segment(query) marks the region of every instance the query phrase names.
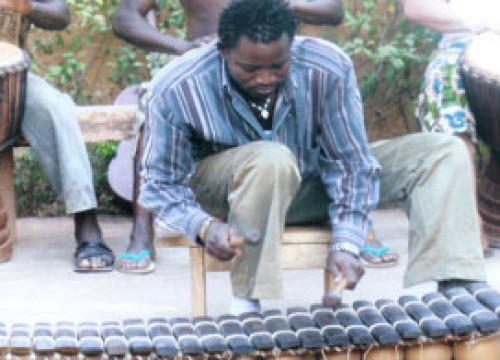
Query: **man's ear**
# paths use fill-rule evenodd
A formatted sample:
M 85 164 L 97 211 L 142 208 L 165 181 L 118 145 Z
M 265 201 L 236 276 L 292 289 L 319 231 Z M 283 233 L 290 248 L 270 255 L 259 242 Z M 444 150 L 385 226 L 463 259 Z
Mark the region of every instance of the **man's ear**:
M 221 42 L 217 42 L 217 48 L 222 58 L 227 59 L 227 49 L 223 46 Z

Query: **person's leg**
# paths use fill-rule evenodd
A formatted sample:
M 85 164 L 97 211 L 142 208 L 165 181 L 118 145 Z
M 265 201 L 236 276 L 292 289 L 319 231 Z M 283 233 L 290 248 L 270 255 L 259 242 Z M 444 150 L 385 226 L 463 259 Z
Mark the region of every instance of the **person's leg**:
M 133 225 L 129 243 L 125 252 L 118 257 L 116 265 L 117 270 L 127 273 L 149 273 L 155 270 L 155 249 L 154 244 L 153 221 L 152 216 L 149 211 L 140 206 L 137 200 L 139 195 L 140 182 L 139 171 L 139 165 L 142 149 L 142 131 L 139 135 L 137 150 L 134 156 L 133 188 L 133 210 L 134 208 Z
M 191 186 L 200 205 L 212 215 L 221 219 L 225 219 L 242 234 L 253 229 L 260 230 L 261 240 L 257 246 L 243 246 L 242 256 L 232 260 L 231 280 L 234 295 L 241 298 L 252 299 L 274 298 L 282 296 L 282 282 L 279 247 L 283 234 L 286 211 L 300 184 L 300 177 L 295 158 L 288 148 L 280 144 L 262 141 L 258 141 L 225 151 L 207 158 L 200 162 L 191 181 Z
M 443 134 L 411 134 L 392 140 L 381 141 L 371 144 L 372 153 L 382 165 L 380 194 L 382 203 L 404 202 L 409 219 L 409 251 L 408 264 L 403 285 L 409 286 L 433 280 L 461 279 L 475 281 L 485 281 L 485 272 L 480 239 L 480 230 L 470 161 L 464 161 L 469 157 L 464 143 L 456 137 Z
M 41 78 L 30 73 L 27 80 L 26 103 L 22 124 L 22 131 L 24 135 L 44 169 L 55 190 L 65 203 L 66 211 L 70 214 L 74 214 L 75 228 L 75 237 L 78 245 L 75 262 L 77 268 L 90 270 L 109 269 L 115 259 L 112 252 L 104 245 L 100 228 L 98 224 L 95 210 L 97 203 L 93 186 L 92 172 L 82 135 L 77 123 L 76 107 L 69 96 L 60 92 L 51 86 Z
M 469 108 L 458 63 L 462 53 L 462 47 L 456 46 L 435 51 L 424 73 L 421 93 L 419 97 L 419 105 L 416 110 L 417 122 L 423 131 L 458 135 L 465 143 L 468 151 L 473 179 L 477 179 L 476 167 L 477 161 L 477 137 L 474 117 Z M 481 239 L 485 256 L 490 255 L 487 237 L 483 229 L 481 217 L 478 218 L 481 223 Z M 476 185 L 474 181 L 474 192 L 477 193 Z

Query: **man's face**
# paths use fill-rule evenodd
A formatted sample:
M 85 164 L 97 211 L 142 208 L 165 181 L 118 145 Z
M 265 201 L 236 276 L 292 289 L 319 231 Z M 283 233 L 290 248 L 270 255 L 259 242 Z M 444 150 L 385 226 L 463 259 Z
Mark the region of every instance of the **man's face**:
M 245 36 L 241 37 L 236 47 L 230 50 L 220 49 L 222 56 L 227 60 L 229 74 L 231 78 L 242 92 L 244 96 L 254 100 L 264 99 L 277 90 L 283 83 L 289 71 L 291 42 L 288 34 L 284 33 L 278 40 L 270 43 L 256 43 L 252 42 Z

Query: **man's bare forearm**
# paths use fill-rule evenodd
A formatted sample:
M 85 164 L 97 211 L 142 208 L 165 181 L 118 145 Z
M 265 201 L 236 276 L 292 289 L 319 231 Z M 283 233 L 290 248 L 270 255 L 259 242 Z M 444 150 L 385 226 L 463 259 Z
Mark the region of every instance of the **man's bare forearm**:
M 30 0 L 30 10 L 27 16 L 33 24 L 43 29 L 50 30 L 61 30 L 67 27 L 70 22 L 70 15 L 68 7 L 64 0 Z
M 183 53 L 189 46 L 188 42 L 180 38 L 166 34 L 161 33 L 157 28 L 148 22 L 147 15 L 156 10 L 156 4 L 154 0 L 122 0 L 113 16 L 112 25 L 113 30 L 116 36 L 147 51 L 154 51 L 178 54 Z
M 337 25 L 341 23 L 343 18 L 344 12 L 342 0 L 289 0 L 290 7 L 295 13 L 299 19 L 306 23 L 320 25 Z

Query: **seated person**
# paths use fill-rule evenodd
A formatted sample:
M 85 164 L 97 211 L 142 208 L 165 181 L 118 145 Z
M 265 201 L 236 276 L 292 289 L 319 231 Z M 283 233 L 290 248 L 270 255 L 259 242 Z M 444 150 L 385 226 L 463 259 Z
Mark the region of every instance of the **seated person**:
M 500 30 L 500 20 L 498 16 L 500 9 L 500 3 L 496 0 L 480 0 L 472 2 L 467 0 L 403 0 L 405 16 L 410 20 L 443 34 L 437 49 L 432 55 L 424 75 L 417 110 L 417 119 L 422 131 L 443 133 L 456 135 L 462 139 L 467 146 L 472 165 L 473 175 L 475 177 L 475 165 L 477 142 L 477 137 L 474 117 L 470 110 L 468 105 L 461 75 L 459 71 L 459 60 L 466 45 L 473 39 L 475 35 L 485 30 Z M 490 232 L 486 222 L 484 229 L 483 247 L 487 256 L 489 247 L 500 247 L 500 235 Z
M 228 0 L 188 0 L 180 1 L 186 16 L 186 39 L 180 38 L 160 31 L 155 25 L 154 16 L 150 16 L 152 11 L 157 9 L 155 0 L 122 0 L 117 9 L 113 18 L 113 30 L 117 36 L 149 52 L 148 57 L 148 67 L 152 75 L 156 74 L 168 61 L 171 55 L 179 55 L 189 50 L 205 44 L 214 39 L 220 11 L 227 5 Z M 119 155 L 113 161 L 109 169 L 109 177 L 112 187 L 118 194 L 126 199 L 134 202 L 134 222 L 129 244 L 125 252 L 119 256 L 116 267 L 119 271 L 130 273 L 148 273 L 155 269 L 155 251 L 153 242 L 152 221 L 148 212 L 136 203 L 137 187 L 125 183 L 128 181 L 136 183 L 133 179 L 124 179 L 123 174 L 128 174 L 132 168 L 130 153 L 133 146 L 131 141 L 120 144 Z M 312 1 L 292 0 L 288 4 L 302 22 L 310 24 L 320 24 L 336 25 L 340 23 L 343 17 L 343 8 L 341 0 L 316 0 Z M 381 266 L 394 265 L 398 262 L 398 254 L 390 253 L 388 248 L 383 246 L 374 238 L 364 249 L 362 253 L 367 265 Z M 129 94 L 134 90 L 137 97 L 139 91 L 136 87 L 123 92 L 117 101 L 130 101 L 134 103 L 138 100 Z
M 281 297 L 282 283 L 279 249 L 286 222 L 330 220 L 332 227 L 332 241 L 326 266 L 334 278 L 341 274 L 347 279 L 349 288 L 354 288 L 365 271 L 358 257 L 370 225 L 370 213 L 379 202 L 404 201 L 409 218 L 409 259 L 404 281 L 406 287 L 418 285 L 420 291 L 433 291 L 450 280 L 485 281 L 485 274 L 472 180 L 470 163 L 462 161 L 466 151 L 464 144 L 455 137 L 418 133 L 368 145 L 364 127 L 362 105 L 351 60 L 335 45 L 315 38 L 295 37 L 296 19 L 284 1 L 277 0 L 234 0 L 221 13 L 218 30 L 219 41 L 190 52 L 163 68 L 150 85 L 143 108 L 145 119 L 139 203 L 154 214 L 156 225 L 173 236 L 182 235 L 205 246 L 208 253 L 221 260 L 232 260 L 231 278 L 233 297 L 231 309 L 233 313 L 259 310 L 261 299 Z M 230 240 L 254 228 L 261 234 L 258 246 L 242 246 L 240 256 L 234 257 L 237 251 L 229 246 Z
M 82 135 L 78 125 L 75 105 L 69 96 L 60 92 L 40 77 L 30 72 L 27 79 L 25 107 L 22 122 L 22 134 L 29 143 L 55 190 L 65 203 L 66 211 L 74 216 L 75 228 L 75 235 L 77 246 L 74 256 L 74 271 L 109 271 L 113 269 L 114 256 L 111 250 L 103 241 L 95 210 L 97 205 L 93 184 L 92 171 Z M 70 16 L 65 0 L 0 0 L 0 23 L 13 18 L 6 15 L 6 11 L 22 14 L 23 26 L 20 39 L 2 39 L 24 47 L 24 40 L 31 23 L 43 29 L 52 30 L 62 30 L 70 23 Z
M 117 36 L 145 50 L 150 51 L 148 55 L 148 66 L 152 75 L 156 74 L 168 61 L 169 54 L 178 55 L 214 40 L 220 11 L 227 5 L 228 0 L 185 0 L 181 2 L 186 15 L 186 39 L 181 38 L 164 33 L 156 28 L 154 18 L 150 16 L 152 10 L 156 9 L 156 0 L 122 0 L 117 9 L 113 19 L 113 30 Z M 122 178 L 124 173 L 129 173 L 133 167 L 126 143 L 120 146 L 122 156 L 118 156 L 113 161 L 109 170 L 110 183 L 117 193 L 134 203 L 134 222 L 129 244 L 125 252 L 119 256 L 116 267 L 119 271 L 130 273 L 148 273 L 155 269 L 155 251 L 153 242 L 152 219 L 148 212 L 137 204 L 137 181 Z M 297 15 L 302 22 L 310 24 L 319 24 L 338 25 L 343 17 L 343 6 L 341 0 L 316 0 L 312 1 L 294 0 L 289 2 L 290 9 Z M 374 233 L 370 232 L 371 239 L 362 250 L 362 258 L 367 266 L 390 266 L 398 263 L 398 254 L 392 253 L 375 238 Z M 130 91 L 126 91 L 119 101 L 126 98 L 135 103 L 134 97 L 126 96 Z M 134 185 L 123 184 L 128 180 L 132 181 Z

